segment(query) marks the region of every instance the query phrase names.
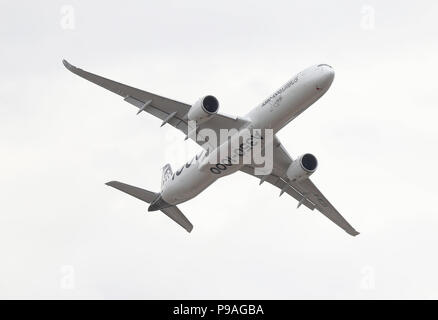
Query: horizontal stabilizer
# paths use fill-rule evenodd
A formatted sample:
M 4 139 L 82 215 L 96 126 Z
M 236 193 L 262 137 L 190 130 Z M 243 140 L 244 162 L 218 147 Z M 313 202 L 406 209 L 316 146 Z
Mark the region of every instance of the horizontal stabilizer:
M 145 202 L 150 203 L 158 196 L 158 194 L 150 191 L 126 184 L 116 181 L 112 181 L 105 184 L 128 194 L 141 200 Z
M 143 189 L 123 183 L 116 181 L 112 181 L 105 184 L 128 194 L 141 200 L 145 202 L 150 203 L 154 201 L 160 194 L 156 193 Z M 188 232 L 192 232 L 193 226 L 190 222 L 180 210 L 175 206 L 172 206 L 161 209 L 162 212 L 182 227 Z
M 177 223 L 182 227 L 188 232 L 190 233 L 192 231 L 193 227 L 193 226 L 190 222 L 185 216 L 178 208 L 177 206 L 172 206 L 160 210 Z

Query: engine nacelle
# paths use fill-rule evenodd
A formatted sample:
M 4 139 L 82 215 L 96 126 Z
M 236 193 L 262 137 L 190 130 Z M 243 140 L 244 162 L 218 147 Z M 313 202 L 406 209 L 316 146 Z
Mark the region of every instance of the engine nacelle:
M 195 121 L 199 123 L 203 122 L 218 112 L 219 106 L 219 102 L 215 97 L 211 95 L 207 95 L 198 100 L 195 104 L 193 104 L 188 113 L 188 120 Z
M 302 155 L 294 161 L 292 162 L 287 171 L 286 174 L 289 179 L 294 182 L 303 180 L 308 177 L 315 172 L 318 163 L 316 157 L 309 153 L 305 153 L 307 154 Z

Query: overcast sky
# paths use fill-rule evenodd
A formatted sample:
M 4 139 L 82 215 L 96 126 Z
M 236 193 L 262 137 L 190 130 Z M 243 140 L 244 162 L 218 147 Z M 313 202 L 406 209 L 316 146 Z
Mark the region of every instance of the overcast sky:
M 0 18 L 0 183 L 0 298 L 171 298 L 287 299 L 296 298 L 438 298 L 438 231 L 437 186 L 438 140 L 437 111 L 438 2 L 432 1 L 401 2 L 397 1 L 127 1 L 122 2 L 49 1 L 1 1 Z M 351 237 L 319 213 L 296 207 L 296 201 L 287 195 L 278 198 L 279 190 L 240 172 L 218 181 L 194 199 L 179 206 L 195 227 L 190 235 L 160 212 L 147 213 L 147 204 L 104 185 L 106 181 L 117 180 L 159 192 L 161 168 L 168 160 L 174 168 L 201 149 L 169 125 L 160 129 L 161 121 L 146 113 L 136 116 L 136 110 L 121 98 L 68 72 L 61 63 L 62 57 L 85 70 L 190 104 L 207 93 L 219 98 L 222 113 L 241 115 L 256 106 L 295 74 L 313 64 L 328 63 L 337 71 L 329 92 L 281 131 L 278 136 L 293 158 L 308 151 L 316 155 L 320 165 L 312 180 L 361 235 Z

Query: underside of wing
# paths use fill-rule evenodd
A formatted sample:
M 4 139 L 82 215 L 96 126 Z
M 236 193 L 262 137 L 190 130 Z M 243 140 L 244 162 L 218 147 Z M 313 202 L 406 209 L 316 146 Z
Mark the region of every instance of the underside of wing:
M 111 181 L 105 184 L 143 201 L 149 203 L 153 202 L 160 194 L 156 193 L 140 188 L 127 184 L 117 181 Z M 187 218 L 180 210 L 177 206 L 170 206 L 160 209 L 165 215 L 166 215 L 190 233 L 193 228 L 192 224 Z
M 117 82 L 97 75 L 76 67 L 72 65 L 63 59 L 63 64 L 68 70 L 77 75 L 106 89 L 121 96 L 125 101 L 138 108 L 138 113 L 144 111 L 157 117 L 162 120 L 162 125 L 167 123 L 180 130 L 184 135 L 188 136 L 188 124 L 187 115 L 191 107 L 191 105 L 170 99 Z M 247 124 L 247 120 L 236 117 L 232 117 L 218 113 L 213 116 L 207 121 L 199 125 L 198 131 L 208 128 L 213 130 L 219 138 L 219 129 L 239 129 Z M 195 142 L 207 149 L 208 145 L 202 135 L 198 135 Z M 193 139 L 192 134 L 188 137 Z
M 193 229 L 193 225 L 192 224 L 187 218 L 180 210 L 177 206 L 172 206 L 165 208 L 161 209 L 161 211 L 178 224 L 182 227 L 188 232 L 190 233 Z
M 280 189 L 281 194 L 286 193 L 294 198 L 302 204 L 311 210 L 315 209 L 315 204 L 310 201 L 311 200 L 306 199 L 302 200 L 304 198 L 302 194 L 284 179 L 277 175 L 273 174 L 262 176 L 256 176 L 254 173 L 254 168 L 250 166 L 243 166 L 240 170 L 250 175 L 252 175 L 260 179 L 260 184 L 267 182 L 275 186 Z
M 158 196 L 158 194 L 147 190 L 130 185 L 117 181 L 111 181 L 105 184 L 121 191 L 126 193 L 132 196 L 145 202 L 150 203 Z
M 190 105 L 163 97 L 155 94 L 151 93 L 123 84 L 83 70 L 72 65 L 65 60 L 62 61 L 68 70 L 77 75 L 106 89 L 123 97 L 128 102 L 140 108 L 144 106 L 145 103 L 150 102 L 144 110 L 145 111 L 149 112 L 163 120 L 171 113 L 176 112 L 175 116 L 175 120 L 182 121 L 190 108 Z M 154 112 L 154 109 L 158 111 L 160 112 Z
M 265 181 L 279 188 L 280 190 L 280 195 L 287 193 L 298 201 L 298 207 L 303 205 L 312 210 L 316 209 L 349 234 L 355 236 L 359 234 L 346 220 L 316 187 L 309 178 L 296 182 L 290 181 L 286 175 L 286 171 L 293 161 L 289 154 L 282 145 L 277 137 L 274 135 L 273 160 L 273 168 L 270 174 L 262 176 L 256 175 L 254 166 L 248 165 L 242 167 L 241 171 L 254 176 L 260 179 L 260 184 Z

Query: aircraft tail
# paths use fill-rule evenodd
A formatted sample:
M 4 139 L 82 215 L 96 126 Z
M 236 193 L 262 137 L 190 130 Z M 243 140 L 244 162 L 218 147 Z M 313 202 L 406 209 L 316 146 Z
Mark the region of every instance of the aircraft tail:
M 170 164 L 166 164 L 162 169 L 162 173 L 161 188 L 163 188 L 164 184 L 172 177 L 173 173 L 172 169 Z
M 173 220 L 182 227 L 188 232 L 192 232 L 193 226 L 190 222 L 185 216 L 176 206 L 165 203 L 162 199 L 160 193 L 155 193 L 150 191 L 126 184 L 116 181 L 112 181 L 105 184 L 110 186 L 150 204 L 149 211 L 160 210 L 166 215 Z M 167 205 L 164 208 L 163 204 Z M 169 168 L 171 172 L 171 169 L 169 164 Z M 156 205 L 160 204 L 160 206 Z

